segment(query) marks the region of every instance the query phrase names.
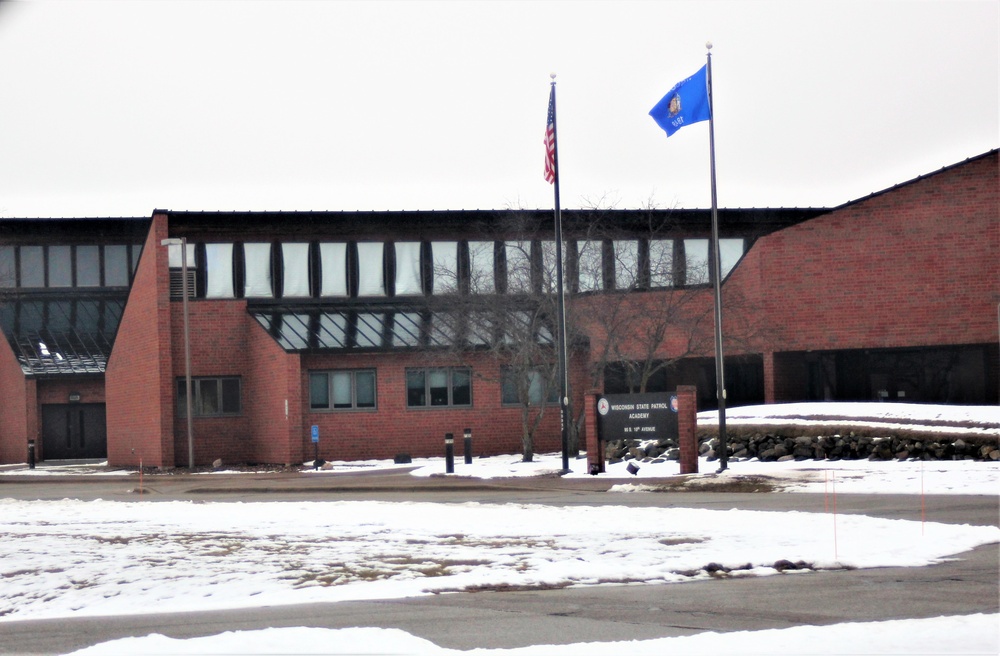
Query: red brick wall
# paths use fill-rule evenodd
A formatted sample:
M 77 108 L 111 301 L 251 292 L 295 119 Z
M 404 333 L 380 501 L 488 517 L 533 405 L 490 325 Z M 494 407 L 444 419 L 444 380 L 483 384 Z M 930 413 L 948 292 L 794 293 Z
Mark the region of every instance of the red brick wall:
M 105 391 L 107 403 L 108 459 L 111 465 L 137 465 L 141 461 L 146 466 L 171 467 L 175 465 L 174 453 L 172 401 L 169 279 L 166 248 L 160 245 L 160 240 L 167 237 L 167 221 L 164 215 L 155 215 L 141 257 L 105 375 Z
M 521 453 L 521 428 L 520 407 L 502 406 L 498 365 L 487 356 L 470 357 L 464 362 L 473 368 L 473 407 L 449 409 L 427 408 L 408 408 L 406 404 L 405 369 L 437 365 L 459 364 L 441 360 L 431 361 L 426 354 L 368 354 L 363 355 L 303 355 L 302 360 L 302 434 L 306 457 L 312 458 L 313 448 L 310 439 L 310 427 L 316 424 L 320 429 L 320 457 L 329 460 L 388 458 L 403 452 L 415 457 L 444 456 L 444 435 L 451 432 L 456 440 L 456 458 L 461 457 L 463 429 L 473 429 L 473 452 L 476 456 Z M 308 407 L 308 374 L 310 370 L 345 369 L 362 369 L 377 368 L 377 411 L 311 411 Z M 561 450 L 558 405 L 546 407 L 541 426 L 536 432 L 535 449 L 537 453 Z
M 997 340 L 996 304 L 1000 298 L 1000 203 L 997 154 L 991 155 L 848 206 L 808 222 L 779 231 L 760 240 L 755 247 L 763 272 L 763 296 L 772 330 L 780 336 L 780 350 L 879 348 L 922 345 L 993 343 Z M 729 283 L 751 289 L 756 282 L 741 266 Z
M 35 431 L 29 431 L 28 389 L 29 385 L 6 339 L 0 337 L 0 464 L 24 463 L 27 458 L 27 442 L 29 438 L 36 438 Z
M 248 379 L 244 397 L 247 412 L 252 428 L 251 453 L 253 461 L 260 462 L 290 464 L 300 464 L 305 460 L 302 422 L 303 400 L 302 380 L 299 355 L 285 353 L 271 336 L 254 320 L 248 316 L 244 319 L 249 325 L 249 348 Z

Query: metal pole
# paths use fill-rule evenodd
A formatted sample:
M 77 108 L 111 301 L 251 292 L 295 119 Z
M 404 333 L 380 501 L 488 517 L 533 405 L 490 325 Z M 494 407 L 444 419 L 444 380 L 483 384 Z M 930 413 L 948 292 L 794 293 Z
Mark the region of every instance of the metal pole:
M 563 245 L 559 188 L 561 176 L 558 161 L 558 147 L 555 88 L 555 73 L 551 76 L 551 97 L 553 113 L 553 149 L 554 179 L 554 214 L 556 245 L 556 271 L 558 331 L 558 364 L 560 380 L 560 414 L 562 461 L 563 472 L 569 472 L 569 441 L 568 437 L 569 423 L 568 375 L 565 315 L 565 302 L 562 255 Z
M 712 222 L 712 269 L 711 274 L 714 281 L 715 349 L 717 388 L 720 464 L 719 473 L 728 468 L 728 444 L 725 417 L 726 398 L 724 376 L 724 364 L 722 334 L 721 261 L 719 249 L 719 236 L 717 202 L 714 136 L 714 114 L 711 71 L 711 43 L 707 43 L 706 47 L 709 51 L 707 55 L 706 82 L 710 110 L 709 125 L 710 148 Z
M 186 417 L 187 427 L 188 455 L 188 467 L 191 471 L 194 467 L 193 425 L 192 408 L 192 387 L 188 300 L 189 291 L 188 287 L 187 246 L 186 238 L 182 237 L 181 242 L 182 270 L 182 297 L 184 342 L 185 356 Z
M 464 428 L 464 461 L 467 466 L 472 464 L 472 428 Z
M 450 474 L 454 473 L 454 439 L 452 433 L 445 433 L 445 445 L 446 473 Z

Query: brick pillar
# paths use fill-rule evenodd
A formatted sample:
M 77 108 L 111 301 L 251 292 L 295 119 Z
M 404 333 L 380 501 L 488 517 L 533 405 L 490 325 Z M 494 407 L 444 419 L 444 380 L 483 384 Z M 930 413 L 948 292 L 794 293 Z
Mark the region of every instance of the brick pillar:
M 584 413 L 584 434 L 589 472 L 605 473 L 604 449 L 598 433 L 596 405 L 597 399 L 600 394 L 597 390 L 590 390 L 585 394 L 584 401 L 585 406 Z
M 775 354 L 772 352 L 764 352 L 762 355 L 763 364 L 764 392 L 764 400 L 766 404 L 776 403 L 775 391 L 776 389 L 775 376 Z
M 680 453 L 680 474 L 691 474 L 698 473 L 698 453 L 697 430 L 697 388 L 693 386 L 678 386 L 676 392 L 678 403 L 678 433 Z

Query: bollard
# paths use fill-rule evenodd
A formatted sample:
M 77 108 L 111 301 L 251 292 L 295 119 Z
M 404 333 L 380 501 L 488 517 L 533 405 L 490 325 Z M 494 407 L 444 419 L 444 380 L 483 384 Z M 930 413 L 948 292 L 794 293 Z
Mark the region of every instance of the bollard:
M 466 465 L 472 465 L 472 428 L 464 428 L 464 460 Z
M 454 439 L 452 433 L 446 433 L 445 438 L 446 473 L 450 474 L 454 473 Z
M 28 463 L 29 469 L 35 469 L 35 440 L 28 440 Z

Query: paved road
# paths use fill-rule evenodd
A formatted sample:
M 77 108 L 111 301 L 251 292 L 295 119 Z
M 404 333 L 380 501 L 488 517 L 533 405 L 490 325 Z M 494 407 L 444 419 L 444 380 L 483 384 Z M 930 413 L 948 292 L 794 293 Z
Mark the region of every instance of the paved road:
M 1000 550 L 995 543 L 962 555 L 956 560 L 925 568 L 893 568 L 780 575 L 755 579 L 716 580 L 664 585 L 605 586 L 559 590 L 440 595 L 413 599 L 316 604 L 221 611 L 96 618 L 0 622 L 0 653 L 62 653 L 115 638 L 160 633 L 178 638 L 210 635 L 229 630 L 290 626 L 340 627 L 369 626 L 401 629 L 449 648 L 512 647 L 536 644 L 622 640 L 687 635 L 707 630 L 726 631 L 986 612 L 1000 613 Z M 320 500 L 363 499 L 550 503 L 580 506 L 606 504 L 815 511 L 824 512 L 824 495 L 703 493 L 607 494 L 607 479 L 506 481 L 490 483 L 452 479 L 417 482 L 405 475 L 339 477 L 337 485 L 288 476 L 226 477 L 159 476 L 148 482 L 141 501 L 195 498 L 209 500 Z M 1000 496 L 928 496 L 922 509 L 919 498 L 902 495 L 838 495 L 838 512 L 897 518 L 977 524 L 1000 525 Z M 0 483 L 0 497 L 33 498 L 95 498 L 140 500 L 131 480 L 100 481 L 90 476 L 79 480 Z

